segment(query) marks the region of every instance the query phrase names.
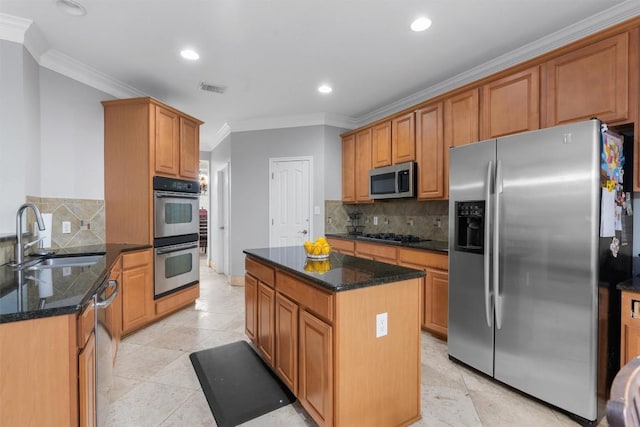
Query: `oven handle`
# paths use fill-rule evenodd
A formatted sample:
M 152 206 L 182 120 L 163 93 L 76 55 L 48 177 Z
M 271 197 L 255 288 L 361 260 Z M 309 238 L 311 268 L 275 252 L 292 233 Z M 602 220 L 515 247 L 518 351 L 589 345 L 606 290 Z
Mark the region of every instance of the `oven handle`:
M 193 193 L 186 193 L 172 192 L 156 191 L 155 193 L 155 197 L 158 198 L 181 198 L 185 199 L 198 200 L 198 195 Z
M 193 249 L 198 247 L 198 244 L 190 244 L 186 245 L 181 245 L 171 246 L 164 249 L 156 249 L 157 256 L 158 255 L 170 253 L 176 252 L 184 250 Z

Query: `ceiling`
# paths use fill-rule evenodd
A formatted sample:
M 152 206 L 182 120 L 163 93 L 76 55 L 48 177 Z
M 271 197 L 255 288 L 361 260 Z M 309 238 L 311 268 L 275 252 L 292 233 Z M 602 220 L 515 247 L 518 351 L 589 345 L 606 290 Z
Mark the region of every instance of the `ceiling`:
M 225 132 L 258 128 L 285 127 L 295 123 L 355 127 L 416 103 L 467 79 L 474 79 L 550 49 L 639 14 L 638 0 L 233 0 L 78 0 L 87 10 L 86 16 L 73 16 L 63 13 L 53 0 L 0 0 L 0 13 L 28 19 L 28 30 L 41 65 L 71 76 L 92 75 L 103 83 L 93 85 L 115 96 L 152 96 L 206 122 L 201 131 L 201 147 L 211 150 Z M 430 29 L 419 34 L 409 30 L 410 21 L 423 14 L 434 22 Z M 178 51 L 188 46 L 199 52 L 200 60 L 193 62 L 180 58 Z M 201 81 L 227 87 L 225 94 L 206 92 L 198 88 Z M 333 86 L 332 94 L 320 94 L 316 89 L 323 82 Z

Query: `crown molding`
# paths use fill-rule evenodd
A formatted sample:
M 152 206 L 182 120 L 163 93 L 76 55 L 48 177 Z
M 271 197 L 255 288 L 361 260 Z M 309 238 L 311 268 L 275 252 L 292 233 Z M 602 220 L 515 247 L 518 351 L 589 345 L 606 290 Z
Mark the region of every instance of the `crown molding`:
M 356 118 L 357 127 L 373 122 L 455 89 L 464 85 L 478 80 L 566 45 L 590 35 L 628 20 L 640 15 L 640 3 L 636 0 L 628 0 L 554 33 L 548 35 L 501 56 L 406 97 L 365 114 Z
M 33 21 L 23 18 L 0 13 L 0 39 L 22 44 L 24 45 L 25 35 L 30 26 L 32 25 Z
M 222 127 L 217 131 L 215 136 L 212 140 L 204 141 L 202 137 L 200 139 L 201 151 L 212 151 L 216 147 L 226 138 L 231 134 L 231 128 L 228 123 L 224 123 Z
M 123 98 L 149 96 L 143 92 L 116 79 L 109 76 L 54 49 L 50 49 L 40 57 L 40 65 L 54 71 L 118 98 Z

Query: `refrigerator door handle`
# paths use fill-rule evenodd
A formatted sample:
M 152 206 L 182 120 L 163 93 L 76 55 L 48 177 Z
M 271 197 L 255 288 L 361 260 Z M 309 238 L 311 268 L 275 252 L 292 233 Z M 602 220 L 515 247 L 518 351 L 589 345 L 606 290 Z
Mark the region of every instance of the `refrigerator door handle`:
M 499 261 L 500 249 L 500 237 L 499 233 L 500 229 L 500 200 L 503 189 L 502 168 L 501 160 L 497 160 L 496 166 L 495 195 L 493 231 L 493 243 L 492 247 L 493 257 L 493 266 L 492 270 L 493 274 L 493 291 L 495 304 L 496 324 L 497 329 L 501 329 L 502 323 L 502 301 L 499 287 L 500 283 L 499 278 L 500 278 L 499 271 L 500 265 Z
M 492 305 L 492 296 L 490 280 L 490 266 L 491 253 L 490 249 L 491 241 L 490 225 L 491 209 L 491 205 L 490 201 L 491 195 L 491 181 L 493 169 L 493 161 L 489 161 L 485 181 L 485 205 L 486 205 L 484 229 L 484 286 L 485 310 L 486 320 L 488 327 L 492 327 L 493 308 Z

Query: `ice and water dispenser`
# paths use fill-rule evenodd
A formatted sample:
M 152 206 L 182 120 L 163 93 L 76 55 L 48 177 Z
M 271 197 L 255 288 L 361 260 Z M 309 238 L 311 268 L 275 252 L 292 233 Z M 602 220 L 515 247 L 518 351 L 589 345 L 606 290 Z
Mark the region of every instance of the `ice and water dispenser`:
M 460 201 L 455 203 L 456 214 L 455 233 L 455 250 L 480 254 L 484 253 L 484 229 L 485 201 Z

